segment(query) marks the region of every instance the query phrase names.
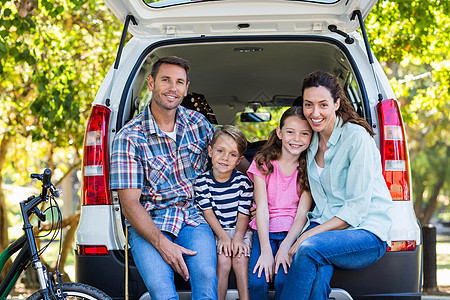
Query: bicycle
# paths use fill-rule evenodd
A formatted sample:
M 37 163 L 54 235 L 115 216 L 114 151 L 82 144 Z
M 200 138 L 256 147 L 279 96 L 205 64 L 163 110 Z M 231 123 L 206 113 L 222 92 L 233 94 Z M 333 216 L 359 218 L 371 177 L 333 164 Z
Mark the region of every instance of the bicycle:
M 22 272 L 31 265 L 36 270 L 38 277 L 40 286 L 40 290 L 31 295 L 28 299 L 33 300 L 40 300 L 87 299 L 91 300 L 102 299 L 111 299 L 108 295 L 96 288 L 80 283 L 63 283 L 62 278 L 62 274 L 58 271 L 61 251 L 61 243 L 62 239 L 60 237 L 59 253 L 55 275 L 49 272 L 41 260 L 40 256 L 46 249 L 56 238 L 58 234 L 62 237 L 62 215 L 55 198 L 59 197 L 59 192 L 54 186 L 51 181 L 52 171 L 46 168 L 43 174 L 31 174 L 30 178 L 42 181 L 42 190 L 39 196 L 30 196 L 27 200 L 20 202 L 21 214 L 22 214 L 24 234 L 18 239 L 6 248 L 0 255 L 0 272 L 2 271 L 6 263 L 12 255 L 20 250 L 5 278 L 0 285 L 0 299 L 4 300 L 12 289 Z M 36 215 L 40 221 L 45 221 L 46 217 L 45 212 L 52 207 L 52 226 L 50 231 L 46 236 L 53 232 L 52 236 L 47 244 L 38 251 L 35 238 L 40 238 L 45 236 L 39 236 L 35 237 L 32 226 L 29 219 L 31 215 Z M 50 207 L 42 213 L 38 207 L 43 202 L 50 203 Z M 56 222 L 54 212 L 56 209 Z

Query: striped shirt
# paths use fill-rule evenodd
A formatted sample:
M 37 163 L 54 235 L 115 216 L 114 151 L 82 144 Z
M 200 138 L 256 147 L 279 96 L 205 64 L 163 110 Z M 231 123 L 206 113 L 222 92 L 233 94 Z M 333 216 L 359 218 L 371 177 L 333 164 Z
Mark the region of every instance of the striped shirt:
M 211 169 L 198 177 L 194 187 L 196 195 L 196 201 L 202 210 L 210 209 L 212 208 L 219 222 L 223 228 L 236 228 L 237 217 L 238 213 L 249 215 L 249 210 L 253 197 L 253 189 L 252 184 L 248 177 L 242 173 L 234 169 L 230 179 L 226 182 L 218 182 L 214 177 Z
M 162 231 L 169 232 L 177 236 L 184 223 L 194 226 L 206 222 L 203 218 L 200 211 L 193 205 L 194 199 L 194 192 L 193 185 L 198 175 L 205 171 L 207 160 L 207 147 L 214 131 L 212 126 L 203 115 L 180 106 L 178 107 L 175 127 L 176 141 L 170 138 L 159 129 L 151 114 L 150 107 L 148 104 L 143 111 L 124 126 L 115 137 L 112 149 L 110 171 L 110 190 L 136 188 L 142 190 L 140 202 L 150 214 L 156 226 Z

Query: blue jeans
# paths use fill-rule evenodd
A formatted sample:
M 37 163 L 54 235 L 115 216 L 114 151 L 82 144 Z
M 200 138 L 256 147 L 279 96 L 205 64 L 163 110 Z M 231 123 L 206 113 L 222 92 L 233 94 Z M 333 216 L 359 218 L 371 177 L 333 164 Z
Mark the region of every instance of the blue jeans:
M 303 299 L 326 300 L 331 291 L 330 282 L 333 272 L 334 267 L 346 270 L 360 270 L 366 268 L 380 259 L 385 252 L 386 248 L 386 243 L 370 232 L 362 229 L 355 230 L 338 230 L 325 232 L 312 236 L 302 242 L 294 256 L 281 296 L 282 299 Z M 317 223 L 311 223 L 308 230 L 318 225 Z
M 249 263 L 249 289 L 250 299 L 261 300 L 265 299 L 269 299 L 268 294 L 268 284 L 263 271 L 260 278 L 258 278 L 258 271 L 253 275 L 253 270 L 261 254 L 261 248 L 257 230 L 255 231 L 253 237 L 253 244 L 250 256 Z M 279 248 L 279 247 L 285 238 L 288 232 L 280 232 L 278 233 L 269 233 L 269 240 L 274 258 Z M 275 299 L 280 299 L 280 296 L 287 274 L 285 274 L 282 265 L 278 271 L 276 275 L 274 280 L 275 294 Z
M 192 299 L 217 299 L 217 288 L 216 265 L 217 256 L 214 236 L 212 231 L 207 224 L 201 224 L 196 227 L 184 224 L 177 238 L 168 232 L 161 232 L 171 241 L 185 248 L 196 251 L 198 254 L 191 256 L 185 254 L 184 258 L 189 271 L 189 280 L 192 290 Z M 174 283 L 174 271 L 162 258 L 159 252 L 153 246 L 143 238 L 131 227 L 129 227 L 129 241 L 135 263 L 144 282 L 148 290 L 152 300 L 161 299 L 178 299 L 178 295 Z

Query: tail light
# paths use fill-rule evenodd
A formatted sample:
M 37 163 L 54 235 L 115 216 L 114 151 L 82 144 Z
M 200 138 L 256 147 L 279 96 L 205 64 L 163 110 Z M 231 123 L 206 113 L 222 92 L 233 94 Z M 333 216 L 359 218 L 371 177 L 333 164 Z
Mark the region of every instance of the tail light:
M 416 247 L 416 241 L 412 240 L 413 241 L 393 241 L 392 240 L 390 248 L 389 245 L 386 250 L 386 251 L 390 252 L 407 251 L 414 251 Z
M 384 176 L 391 195 L 394 201 L 407 201 L 411 200 L 410 195 L 410 187 L 407 152 L 404 128 L 397 101 L 393 99 L 380 101 L 377 105 L 377 109 L 380 128 L 380 147 L 383 171 Z
M 400 112 L 397 101 L 393 99 L 380 101 L 377 105 L 377 109 L 380 128 L 380 151 L 384 177 L 393 200 L 396 201 L 410 201 L 410 187 L 407 150 L 404 128 Z M 409 240 L 407 241 L 392 241 L 390 246 L 385 250 L 389 252 L 410 251 L 416 250 L 416 240 Z
M 102 205 L 111 204 L 109 189 L 108 154 L 108 147 L 107 143 L 108 135 L 108 127 L 111 110 L 104 106 L 96 105 L 91 112 L 86 130 L 84 145 L 83 170 L 83 205 Z
M 77 247 L 77 251 L 79 255 L 88 256 L 95 256 L 108 255 L 108 251 L 106 246 L 101 246 L 83 245 L 78 245 Z

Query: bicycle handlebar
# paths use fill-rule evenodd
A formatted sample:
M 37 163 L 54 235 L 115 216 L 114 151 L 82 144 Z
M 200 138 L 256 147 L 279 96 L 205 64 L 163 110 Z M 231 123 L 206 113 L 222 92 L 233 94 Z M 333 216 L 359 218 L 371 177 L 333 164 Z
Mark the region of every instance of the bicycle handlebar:
M 33 179 L 37 179 L 41 181 L 42 181 L 42 192 L 41 194 L 44 198 L 47 194 L 48 188 L 54 197 L 59 197 L 59 192 L 54 186 L 51 182 L 51 179 L 52 171 L 48 168 L 44 170 L 43 174 L 39 174 L 33 173 L 29 176 Z
M 45 169 L 43 173 L 43 177 L 42 179 L 43 185 L 47 185 L 51 183 L 51 178 L 52 172 L 49 168 Z

